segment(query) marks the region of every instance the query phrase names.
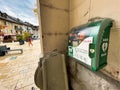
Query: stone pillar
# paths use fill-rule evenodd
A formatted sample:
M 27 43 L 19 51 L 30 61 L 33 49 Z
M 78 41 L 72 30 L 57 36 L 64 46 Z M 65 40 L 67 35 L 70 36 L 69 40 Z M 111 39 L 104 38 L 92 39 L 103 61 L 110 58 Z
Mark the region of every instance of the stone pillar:
M 43 52 L 45 53 L 53 50 L 56 49 L 59 51 L 64 52 L 67 50 L 67 36 L 69 25 L 69 0 L 62 0 L 64 1 L 58 0 L 40 0 L 40 8 L 41 24 L 42 31 L 43 47 Z

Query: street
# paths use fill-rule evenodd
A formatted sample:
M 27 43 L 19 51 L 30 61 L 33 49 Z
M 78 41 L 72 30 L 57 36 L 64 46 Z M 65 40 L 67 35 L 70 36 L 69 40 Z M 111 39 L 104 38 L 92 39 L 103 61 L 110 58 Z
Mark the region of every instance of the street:
M 12 49 L 23 49 L 23 53 L 21 54 L 17 51 L 10 52 L 6 55 L 4 56 L 0 56 L 0 90 L 33 90 L 30 88 L 34 87 L 35 89 L 36 90 L 40 90 L 35 86 L 34 81 L 34 74 L 36 69 L 38 65 L 39 58 L 41 57 L 40 52 L 40 41 L 38 40 L 34 40 L 33 42 L 33 46 L 28 46 L 28 45 L 27 41 L 24 45 L 19 45 L 19 43 L 18 42 L 8 43 L 0 44 L 1 45 L 6 45 Z

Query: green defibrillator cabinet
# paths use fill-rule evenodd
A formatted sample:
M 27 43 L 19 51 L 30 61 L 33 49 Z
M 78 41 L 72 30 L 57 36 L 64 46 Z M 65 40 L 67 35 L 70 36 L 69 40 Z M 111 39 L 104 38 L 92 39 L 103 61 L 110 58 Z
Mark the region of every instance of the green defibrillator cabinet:
M 112 26 L 112 20 L 108 18 L 104 19 L 94 22 L 89 23 L 73 28 L 69 34 L 68 41 L 68 54 L 69 56 L 74 58 L 74 59 L 87 66 L 88 67 L 89 67 L 94 71 L 96 71 L 102 68 L 106 65 L 107 65 L 107 58 L 109 42 L 110 30 L 110 29 Z

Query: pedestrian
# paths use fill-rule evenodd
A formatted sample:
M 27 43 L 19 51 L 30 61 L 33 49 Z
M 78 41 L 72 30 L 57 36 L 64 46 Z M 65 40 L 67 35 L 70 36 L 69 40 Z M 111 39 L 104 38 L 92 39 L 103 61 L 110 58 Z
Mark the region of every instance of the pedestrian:
M 28 44 L 29 46 L 33 46 L 32 42 L 32 38 L 30 36 L 28 39 Z

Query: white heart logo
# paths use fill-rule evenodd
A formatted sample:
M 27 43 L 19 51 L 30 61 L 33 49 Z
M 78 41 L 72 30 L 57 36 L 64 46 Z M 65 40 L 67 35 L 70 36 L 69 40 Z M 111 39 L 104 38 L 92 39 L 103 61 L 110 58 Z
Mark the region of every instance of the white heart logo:
M 104 43 L 103 42 L 102 47 L 103 52 L 105 52 L 107 50 L 108 44 L 109 43 Z

